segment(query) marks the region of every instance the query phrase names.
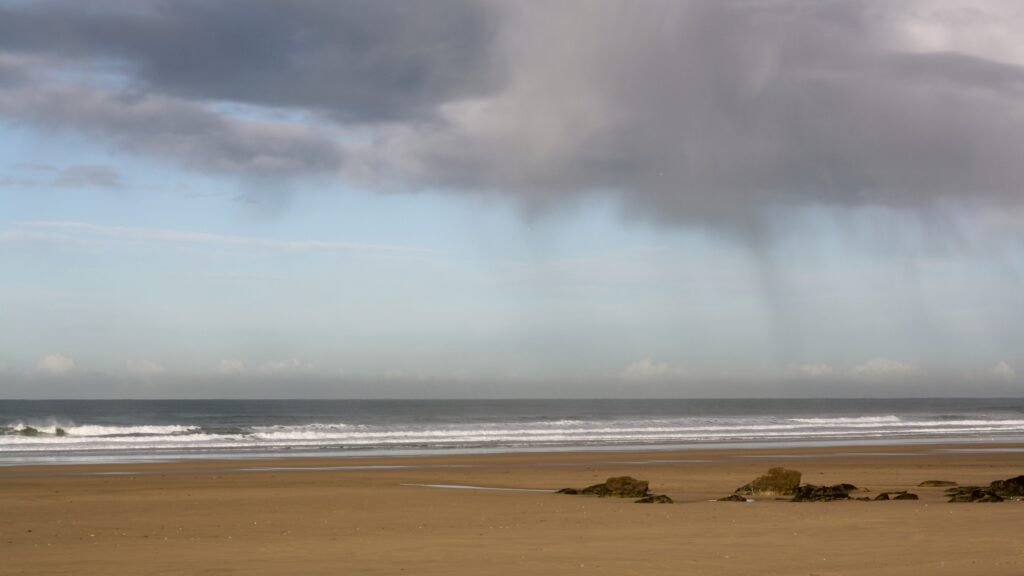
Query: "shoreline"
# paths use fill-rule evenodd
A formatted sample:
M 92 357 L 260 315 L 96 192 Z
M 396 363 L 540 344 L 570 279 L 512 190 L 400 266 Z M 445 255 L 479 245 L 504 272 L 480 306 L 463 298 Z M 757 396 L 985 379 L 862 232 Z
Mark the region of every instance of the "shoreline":
M 1024 454 L 1024 442 L 979 442 L 900 443 L 805 446 L 730 446 L 671 448 L 656 447 L 589 450 L 457 452 L 380 455 L 316 455 L 186 458 L 151 461 L 130 461 L 10 464 L 0 465 L 0 478 L 90 475 L 152 475 L 175 471 L 235 473 L 285 472 L 312 472 L 480 468 L 505 466 L 513 468 L 604 465 L 609 466 L 636 466 L 682 464 L 717 464 L 760 461 L 797 462 L 849 458 L 898 458 L 932 456 L 937 457 L 976 454 Z
M 998 437 L 907 438 L 870 440 L 860 439 L 843 440 L 745 441 L 690 443 L 639 444 L 572 446 L 534 446 L 518 448 L 501 447 L 489 448 L 375 449 L 291 449 L 281 450 L 222 452 L 170 452 L 147 455 L 132 453 L 125 455 L 108 455 L 84 451 L 71 454 L 61 454 L 48 458 L 44 456 L 6 461 L 0 455 L 0 474 L 11 468 L 46 466 L 83 466 L 171 464 L 177 462 L 195 462 L 212 461 L 219 462 L 240 461 L 253 462 L 337 459 L 342 460 L 388 459 L 529 454 L 553 455 L 562 454 L 590 454 L 703 452 L 793 450 L 797 451 L 843 449 L 921 447 L 970 450 L 980 449 L 1016 451 L 1024 449 L 1024 436 Z M 43 452 L 23 452 L 34 456 Z
M 598 452 L 789 448 L 833 446 L 1024 442 L 1024 402 L 1020 399 L 971 398 L 835 399 L 806 398 L 789 400 L 769 399 L 443 400 L 284 400 L 76 401 L 2 402 L 0 411 L 0 466 L 107 462 L 134 463 L 175 460 L 381 457 L 522 452 Z
M 579 572 L 658 575 L 837 574 L 857 576 L 925 573 L 943 576 L 1018 576 L 1024 572 L 1024 551 L 1018 538 L 1023 502 L 948 504 L 942 488 L 918 488 L 925 480 L 951 480 L 965 486 L 1024 474 L 1024 444 L 977 444 L 967 448 L 954 444 L 788 449 L 531 453 L 359 458 L 299 458 L 123 464 L 21 466 L 0 468 L 0 541 L 5 557 L 0 574 L 184 574 L 212 572 L 231 574 L 463 574 L 503 576 Z M 921 496 L 917 501 L 796 503 L 763 497 L 747 503 L 714 502 L 777 465 L 801 471 L 804 484 L 855 484 L 867 495 L 908 489 Z M 650 492 L 669 495 L 676 504 L 633 504 L 633 500 L 549 493 L 564 487 L 580 488 L 622 474 L 650 481 Z

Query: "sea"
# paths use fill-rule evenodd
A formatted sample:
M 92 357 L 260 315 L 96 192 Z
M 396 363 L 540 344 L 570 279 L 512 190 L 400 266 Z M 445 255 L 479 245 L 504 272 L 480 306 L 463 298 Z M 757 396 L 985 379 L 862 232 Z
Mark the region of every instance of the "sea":
M 920 399 L 463 400 L 0 400 L 0 465 L 166 461 L 180 459 L 310 456 L 372 456 L 467 453 L 744 447 L 880 445 L 930 443 L 1011 443 L 1024 441 L 1024 398 Z

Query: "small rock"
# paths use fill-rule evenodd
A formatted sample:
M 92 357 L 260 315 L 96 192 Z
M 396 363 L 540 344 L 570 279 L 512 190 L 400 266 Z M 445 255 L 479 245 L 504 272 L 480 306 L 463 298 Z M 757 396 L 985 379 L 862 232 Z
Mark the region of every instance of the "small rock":
M 1024 475 L 1004 480 L 998 480 L 991 483 L 989 487 L 990 491 L 999 495 L 1004 498 L 1024 497 Z
M 957 483 L 952 481 L 938 480 L 929 480 L 918 483 L 918 487 L 944 487 L 957 486 Z
M 779 467 L 769 469 L 767 474 L 761 476 L 750 483 L 739 488 L 735 492 L 742 495 L 776 496 L 793 494 L 798 487 L 802 476 L 800 472 Z
M 877 501 L 886 501 L 890 500 L 889 492 L 888 494 L 886 491 L 875 496 L 874 500 Z
M 919 499 L 918 495 L 911 493 L 905 492 L 896 495 L 892 500 L 917 500 Z
M 559 490 L 555 493 L 562 494 L 577 495 L 581 492 L 577 489 L 573 488 L 564 488 Z
M 738 494 L 733 494 L 717 499 L 717 501 L 722 502 L 746 502 L 747 500 L 746 498 Z
M 791 502 L 821 502 L 837 500 L 845 500 L 849 499 L 848 491 L 846 487 L 853 485 L 841 484 L 830 486 L 818 486 L 809 484 L 797 487 Z
M 582 490 L 580 494 L 587 494 L 596 495 L 600 497 L 608 497 L 610 496 L 628 498 L 626 497 L 636 498 L 643 497 L 647 495 L 649 485 L 648 481 L 643 481 L 627 476 L 609 478 L 603 483 L 590 486 Z
M 635 503 L 649 503 L 666 504 L 670 504 L 674 502 L 669 496 L 665 495 L 649 495 L 635 501 Z
M 1004 498 L 988 489 L 975 486 L 958 487 L 956 492 L 951 493 L 949 502 L 954 503 L 977 502 L 1003 502 Z

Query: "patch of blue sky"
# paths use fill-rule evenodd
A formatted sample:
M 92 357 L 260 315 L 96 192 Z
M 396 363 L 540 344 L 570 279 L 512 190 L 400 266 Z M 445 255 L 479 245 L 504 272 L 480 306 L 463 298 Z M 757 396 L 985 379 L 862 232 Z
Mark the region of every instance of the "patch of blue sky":
M 778 375 L 790 364 L 826 364 L 839 373 L 873 357 L 890 358 L 952 372 L 1023 360 L 1013 343 L 1024 339 L 1020 291 L 1020 252 L 1010 250 L 998 258 L 979 257 L 973 246 L 986 246 L 984 225 L 967 223 L 965 230 L 979 238 L 956 249 L 922 251 L 924 230 L 914 218 L 889 209 L 804 208 L 778 220 L 769 241 L 754 245 L 749 239 L 625 220 L 611 198 L 531 217 L 507 198 L 430 190 L 382 194 L 345 185 L 333 178 L 290 181 L 285 189 L 224 176 L 215 177 L 110 151 L 86 139 L 13 127 L 0 138 L 1 169 L 8 180 L 35 179 L 35 184 L 0 186 L 0 231 L 47 233 L 67 242 L 5 242 L 0 253 L 2 308 L 2 341 L 4 365 L 31 369 L 42 356 L 61 352 L 82 368 L 117 373 L 132 359 L 153 360 L 173 372 L 213 373 L 223 358 L 238 358 L 250 367 L 294 357 L 325 374 L 450 374 L 457 370 L 489 377 L 604 378 L 645 357 L 697 378 Z M 43 166 L 61 169 L 80 165 L 109 166 L 120 176 L 120 187 L 53 187 Z M 86 227 L 31 227 L 38 221 L 62 221 Z

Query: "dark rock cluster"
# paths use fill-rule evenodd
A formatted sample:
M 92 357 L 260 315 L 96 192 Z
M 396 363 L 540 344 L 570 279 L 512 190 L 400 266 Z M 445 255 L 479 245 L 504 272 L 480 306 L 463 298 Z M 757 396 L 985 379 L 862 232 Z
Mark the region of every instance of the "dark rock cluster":
M 949 502 L 1001 502 L 1008 499 L 1019 499 L 1024 497 L 1024 475 L 1002 480 L 992 481 L 988 487 L 972 486 L 965 486 L 950 488 L 946 492 L 949 497 Z
M 1004 480 L 998 480 L 990 483 L 989 490 L 1005 498 L 1017 498 L 1024 497 L 1024 475 Z
M 966 486 L 948 489 L 946 494 L 950 496 L 948 501 L 952 503 L 973 502 L 1003 502 L 1004 498 L 988 489 L 975 486 Z
M 856 490 L 856 487 L 851 484 L 846 483 L 829 486 L 820 486 L 808 484 L 797 487 L 793 494 L 792 502 L 822 502 L 838 500 L 845 500 L 849 499 L 849 493 Z
M 850 494 L 859 490 L 856 486 L 846 483 L 827 485 L 799 484 L 801 472 L 778 467 L 770 469 L 768 473 L 741 487 L 733 494 L 717 499 L 721 502 L 747 502 L 747 496 L 792 496 L 791 502 L 822 502 L 851 499 Z M 974 486 L 958 486 L 956 482 L 941 480 L 922 481 L 918 486 L 928 488 L 949 486 L 946 492 L 950 502 L 1001 502 L 1008 499 L 1024 499 L 1024 475 L 992 482 L 988 487 Z M 581 489 L 567 488 L 559 490 L 560 494 L 578 494 L 604 497 L 637 498 L 636 503 L 673 503 L 673 499 L 666 495 L 653 494 L 649 492 L 649 483 L 629 476 L 610 477 L 604 482 Z M 863 496 L 856 499 L 864 501 L 919 500 L 919 495 L 903 490 L 879 493 L 873 498 Z
M 582 489 L 564 488 L 556 492 L 560 494 L 581 495 L 592 495 L 602 497 L 639 498 L 635 503 L 673 503 L 672 499 L 666 495 L 649 494 L 649 481 L 638 480 L 629 476 L 623 476 L 609 478 L 603 483 L 593 485 Z
M 612 497 L 635 498 L 646 496 L 648 492 L 649 485 L 648 481 L 643 481 L 635 479 L 629 476 L 622 476 L 609 478 L 603 483 L 592 485 L 580 491 L 581 494 L 590 495 L 595 495 L 599 497 Z
M 844 483 L 831 486 L 819 486 L 808 484 L 801 486 L 800 481 L 802 476 L 801 472 L 780 467 L 770 468 L 766 474 L 737 489 L 732 496 L 718 499 L 721 501 L 746 501 L 745 496 L 792 496 L 793 502 L 844 500 L 849 498 L 849 493 L 857 490 L 856 486 Z
M 638 480 L 629 476 L 617 476 L 619 477 L 610 478 L 600 484 L 596 484 L 579 491 L 580 494 L 588 494 L 602 498 L 613 496 L 620 498 L 639 498 L 647 495 L 647 487 L 648 485 L 646 480 Z

